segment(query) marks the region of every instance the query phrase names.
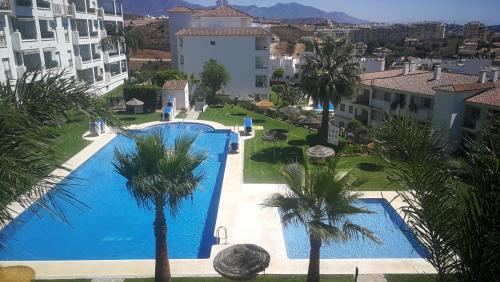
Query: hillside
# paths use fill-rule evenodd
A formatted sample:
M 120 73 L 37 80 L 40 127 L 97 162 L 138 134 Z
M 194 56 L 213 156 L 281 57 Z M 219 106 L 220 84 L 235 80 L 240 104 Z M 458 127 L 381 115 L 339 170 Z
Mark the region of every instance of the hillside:
M 306 31 L 297 27 L 289 25 L 278 25 L 276 26 L 272 26 L 271 29 L 271 33 L 275 34 L 279 37 L 280 41 L 284 41 L 294 43 L 302 37 L 307 36 L 312 36 L 314 32 L 308 31 Z
M 342 12 L 334 11 L 330 12 L 326 12 L 311 6 L 308 6 L 297 3 L 280 4 L 282 3 L 269 7 L 259 7 L 254 5 L 248 6 L 234 5 L 234 7 L 243 11 L 255 17 L 270 19 L 283 19 L 306 18 L 324 18 L 341 23 L 350 23 L 354 24 L 367 23 L 367 21 L 350 16 Z M 181 0 L 123 0 L 123 6 L 126 13 L 155 16 L 164 15 L 168 9 L 177 6 L 185 6 L 195 8 L 203 8 L 202 6 L 194 4 Z
M 140 18 L 142 19 L 131 20 L 125 21 L 125 26 L 132 26 L 136 29 L 140 31 L 144 36 L 144 49 L 153 49 L 166 51 L 170 51 L 168 29 L 168 20 L 155 20 Z

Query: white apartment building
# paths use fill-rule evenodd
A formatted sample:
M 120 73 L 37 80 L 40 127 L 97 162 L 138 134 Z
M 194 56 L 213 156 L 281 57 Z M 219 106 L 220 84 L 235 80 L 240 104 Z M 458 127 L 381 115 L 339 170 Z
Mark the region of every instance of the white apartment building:
M 437 65 L 433 71 L 422 71 L 406 62 L 403 69 L 390 70 L 381 72 L 367 73 L 361 75 L 362 87 L 357 95 L 348 99 L 342 99 L 341 103 L 335 113 L 334 123 L 339 126 L 346 126 L 350 120 L 356 119 L 368 126 L 374 126 L 383 121 L 384 115 L 406 114 L 414 116 L 418 120 L 432 124 L 433 128 L 443 132 L 449 141 L 458 143 L 461 137 L 466 135 L 475 137 L 487 121 L 490 113 L 500 113 L 500 83 L 498 79 L 499 69 L 482 70 L 478 75 L 471 75 L 443 72 L 442 67 Z
M 194 74 L 198 76 L 202 71 L 203 65 L 210 59 L 214 59 L 225 67 L 232 78 L 226 88 L 227 92 L 233 97 L 247 95 L 253 95 L 267 98 L 269 90 L 270 70 L 269 63 L 272 34 L 262 26 L 253 23 L 253 19 L 247 14 L 233 8 L 224 1 L 219 1 L 219 6 L 213 9 L 196 10 L 184 7 L 176 7 L 169 10 L 170 20 L 170 40 L 173 65 L 188 75 Z
M 284 73 L 283 77 L 277 80 L 279 80 L 288 81 L 294 78 L 297 73 L 298 75 L 300 68 L 300 60 L 298 57 L 296 58 L 292 56 L 272 56 L 270 57 L 271 75 L 273 75 L 274 71 L 278 70 L 279 69 L 283 69 Z
M 8 81 L 14 82 L 26 72 L 30 72 L 43 67 L 45 71 L 60 69 L 65 69 L 69 75 L 76 76 L 80 79 L 94 86 L 99 93 L 105 93 L 119 85 L 127 78 L 127 67 L 125 53 L 125 47 L 123 43 L 112 43 L 102 46 L 102 40 L 108 36 L 117 35 L 123 31 L 123 14 L 121 0 L 0 0 L 0 55 L 2 62 L 0 66 L 0 82 L 4 83 Z

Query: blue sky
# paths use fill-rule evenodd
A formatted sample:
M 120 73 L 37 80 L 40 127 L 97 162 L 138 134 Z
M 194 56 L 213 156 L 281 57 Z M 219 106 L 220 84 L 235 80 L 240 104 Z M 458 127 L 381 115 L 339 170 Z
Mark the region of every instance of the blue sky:
M 246 5 L 269 6 L 279 3 L 297 2 L 302 4 L 316 7 L 326 11 L 341 11 L 353 16 L 372 21 L 401 22 L 424 20 L 441 20 L 451 23 L 453 22 L 462 23 L 473 20 L 480 20 L 488 24 L 500 24 L 500 0 L 309 0 L 305 1 L 269 0 L 229 0 L 229 4 Z M 185 0 L 189 2 L 204 5 L 214 5 L 215 0 Z

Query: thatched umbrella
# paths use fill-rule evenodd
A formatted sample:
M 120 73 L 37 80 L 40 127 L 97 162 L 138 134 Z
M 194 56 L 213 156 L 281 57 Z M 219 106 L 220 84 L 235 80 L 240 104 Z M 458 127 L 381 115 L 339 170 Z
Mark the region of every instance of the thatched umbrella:
M 274 102 L 273 104 L 270 100 L 266 99 L 264 99 L 256 103 L 256 107 L 258 107 L 260 109 L 269 109 L 273 107 L 274 107 Z
M 309 116 L 303 119 L 299 120 L 299 123 L 303 125 L 308 127 L 310 133 L 311 126 L 312 127 L 317 127 L 321 125 L 321 121 L 318 119 L 312 116 Z
M 317 161 L 322 161 L 327 159 L 335 155 L 335 151 L 331 148 L 319 145 L 312 147 L 307 150 L 308 155 L 312 160 Z
M 126 106 L 131 107 L 133 108 L 134 112 L 134 114 L 138 113 L 142 113 L 143 112 L 143 108 L 144 102 L 141 101 L 135 98 L 134 98 L 126 102 Z
M 224 88 L 221 89 L 216 92 L 216 95 L 223 97 L 229 97 L 230 95 L 229 91 L 228 93 L 227 90 Z
M 254 100 L 254 98 L 249 96 L 250 95 L 244 95 L 242 96 L 238 96 L 237 98 L 238 102 L 253 102 Z
M 289 117 L 296 116 L 300 115 L 301 112 L 300 109 L 297 108 L 292 106 L 287 106 L 281 109 L 280 108 L 280 112 L 284 114 L 285 116 Z
M 273 156 L 275 160 L 275 152 L 276 142 L 281 141 L 283 141 L 287 139 L 288 135 L 287 131 L 283 129 L 272 129 L 268 131 L 263 135 L 262 139 L 269 142 L 273 142 Z
M 219 274 L 228 279 L 237 281 L 250 280 L 256 277 L 258 273 L 262 272 L 269 266 L 270 260 L 270 255 L 266 250 L 256 245 L 250 244 L 238 244 L 227 248 L 218 253 L 214 260 L 213 264 L 214 268 Z

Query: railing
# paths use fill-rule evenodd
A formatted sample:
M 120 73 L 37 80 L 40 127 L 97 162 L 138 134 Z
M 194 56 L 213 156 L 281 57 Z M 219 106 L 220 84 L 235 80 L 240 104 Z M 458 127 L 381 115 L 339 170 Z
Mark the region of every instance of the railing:
M 104 9 L 102 8 L 98 8 L 97 11 L 97 17 L 102 18 L 104 17 Z
M 45 67 L 49 69 L 52 68 L 57 68 L 59 65 L 60 64 L 56 61 L 48 61 L 50 62 L 46 62 L 45 66 L 47 66 Z
M 102 81 L 103 81 L 104 78 L 101 74 L 100 76 L 98 75 L 96 76 L 95 77 L 95 81 L 99 81 L 97 82 Z
M 98 53 L 93 53 L 92 56 L 93 60 L 100 60 L 101 58 L 100 54 Z
M 11 10 L 10 4 L 10 0 L 0 0 L 0 10 Z
M 41 38 L 46 40 L 51 40 L 55 39 L 55 32 L 49 31 L 42 31 L 41 34 Z

